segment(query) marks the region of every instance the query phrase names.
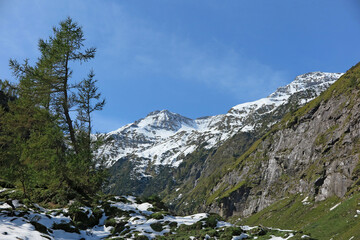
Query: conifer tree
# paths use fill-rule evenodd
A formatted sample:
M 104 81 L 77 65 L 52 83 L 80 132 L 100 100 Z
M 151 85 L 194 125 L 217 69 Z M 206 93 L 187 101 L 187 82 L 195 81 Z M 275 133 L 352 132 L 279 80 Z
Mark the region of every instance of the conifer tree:
M 15 184 L 19 184 L 23 191 L 24 196 L 28 197 L 31 190 L 36 186 L 40 186 L 49 188 L 51 184 L 59 180 L 59 174 L 53 174 L 55 168 L 61 168 L 59 158 L 62 151 L 58 151 L 63 142 L 61 130 L 57 127 L 53 117 L 45 110 L 38 107 L 33 103 L 32 99 L 26 97 L 22 97 L 9 103 L 9 110 L 5 112 L 4 110 L 1 111 L 0 124 L 1 128 L 0 137 L 0 146 L 1 164 L 0 175 L 6 178 Z
M 6 80 L 4 81 L 0 79 L 0 108 L 2 107 L 5 109 L 3 110 L 8 110 L 8 102 L 16 99 L 17 91 L 16 87 L 8 81 Z
M 40 48 L 42 52 L 42 60 L 41 65 L 45 65 L 48 70 L 49 66 L 53 72 L 54 78 L 50 78 L 51 83 L 49 84 L 53 87 L 56 94 L 54 101 L 55 107 L 61 114 L 68 131 L 74 149 L 77 154 L 79 152 L 77 144 L 75 132 L 70 114 L 70 110 L 72 106 L 72 101 L 70 91 L 74 85 L 71 85 L 70 81 L 72 74 L 70 63 L 78 61 L 79 62 L 87 61 L 93 58 L 97 49 L 93 48 L 86 49 L 82 52 L 81 50 L 83 46 L 84 38 L 82 28 L 77 23 L 73 22 L 71 18 L 68 18 L 64 21 L 60 22 L 60 28 L 53 27 L 53 36 L 50 37 L 48 41 L 40 40 Z M 56 106 L 62 106 L 59 108 Z
M 102 110 L 105 104 L 105 99 L 100 99 L 102 95 L 98 92 L 98 88 L 96 85 L 97 80 L 93 79 L 95 75 L 92 69 L 88 75 L 88 78 L 84 79 L 78 86 L 78 94 L 75 100 L 78 108 L 77 109 L 78 114 L 77 117 L 77 126 L 80 131 L 84 132 L 85 144 L 84 148 L 85 148 L 87 152 L 91 153 L 91 144 L 92 122 L 92 118 L 91 114 L 95 111 Z M 90 159 L 90 155 L 88 158 Z
M 18 75 L 25 74 L 32 77 L 33 81 L 33 87 L 37 89 L 35 92 L 44 100 L 44 106 L 50 109 L 60 116 L 64 131 L 69 135 L 71 144 L 76 154 L 79 153 L 73 121 L 71 117 L 70 112 L 74 104 L 71 91 L 75 89 L 76 84 L 71 82 L 72 72 L 71 64 L 75 62 L 85 62 L 95 57 L 96 48 L 89 48 L 82 51 L 85 39 L 82 28 L 69 17 L 60 23 L 60 27 L 54 27 L 52 36 L 47 40 L 39 39 L 39 48 L 41 55 L 37 64 L 36 68 L 30 68 L 26 62 L 21 66 L 15 61 L 11 59 L 10 64 L 14 71 Z
M 53 34 L 46 40 L 39 40 L 39 49 L 41 54 L 35 66 L 30 66 L 27 60 L 21 65 L 15 60 L 10 60 L 10 65 L 15 75 L 20 81 L 17 87 L 17 100 L 9 106 L 9 114 L 1 107 L 0 112 L 0 154 L 4 160 L 0 162 L 4 166 L 0 170 L 0 175 L 7 173 L 8 179 L 21 183 L 25 195 L 32 192 L 36 186 L 53 189 L 67 187 L 85 196 L 98 191 L 105 177 L 103 169 L 98 165 L 93 153 L 99 141 L 92 141 L 92 120 L 91 115 L 94 111 L 103 109 L 105 101 L 100 98 L 92 70 L 87 78 L 77 84 L 72 78 L 72 63 L 77 62 L 84 62 L 94 58 L 96 48 L 83 49 L 84 36 L 81 27 L 69 17 L 58 26 L 53 28 Z M 70 112 L 75 110 L 79 113 L 74 121 Z M 53 181 L 48 180 L 51 175 Z
M 92 135 L 92 113 L 95 111 L 102 110 L 106 100 L 101 99 L 101 95 L 98 91 L 98 87 L 96 85 L 97 80 L 93 79 L 95 75 L 92 69 L 86 78 L 77 87 L 78 91 L 74 99 L 77 108 L 76 131 L 77 129 L 76 135 L 80 152 L 77 155 L 76 161 L 81 164 L 81 170 L 84 173 L 82 178 L 77 180 L 77 182 L 81 182 L 88 186 L 88 190 L 93 191 L 97 188 L 101 187 L 101 181 L 99 181 L 99 175 L 102 175 L 101 163 L 101 159 L 96 159 L 95 153 L 99 145 L 103 141 L 99 135 Z

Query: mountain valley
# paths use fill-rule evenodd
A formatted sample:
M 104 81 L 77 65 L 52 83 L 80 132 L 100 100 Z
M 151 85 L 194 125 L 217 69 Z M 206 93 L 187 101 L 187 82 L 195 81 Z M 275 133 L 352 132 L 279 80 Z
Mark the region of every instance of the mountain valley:
M 0 240 L 309 240 L 360 240 L 360 62 L 352 66 L 358 59 L 359 22 L 356 1 L 255 1 L 91 1 L 31 1 L 8 1 L 1 5 L 2 14 L 2 71 L 0 77 Z M 61 16 L 67 16 L 51 27 Z
M 147 195 L 157 192 L 175 213 L 182 214 L 205 212 L 215 213 L 236 223 L 254 225 L 263 224 L 269 227 L 277 227 L 288 229 L 306 229 L 316 239 L 327 239 L 327 237 L 338 235 L 338 240 L 346 236 L 352 239 L 359 237 L 357 215 L 360 199 L 358 195 L 359 169 L 358 145 L 359 131 L 359 85 L 360 68 L 357 64 L 345 74 L 332 75 L 318 85 L 309 79 L 322 75 L 324 80 L 324 73 L 309 73 L 297 77 L 294 82 L 278 90 L 267 98 L 234 107 L 226 114 L 213 117 L 207 117 L 209 130 L 204 131 L 203 123 L 204 118 L 193 120 L 173 114 L 177 117 L 154 117 L 158 119 L 176 119 L 177 128 L 166 127 L 176 134 L 158 137 L 158 142 L 152 145 L 149 140 L 143 152 L 151 153 L 151 146 L 163 145 L 162 141 L 174 141 L 182 137 L 197 136 L 197 140 L 189 143 L 197 144 L 195 148 L 190 148 L 191 144 L 170 145 L 184 149 L 161 155 L 163 160 L 152 162 L 150 157 L 142 167 L 143 175 L 127 176 L 136 182 L 135 186 L 146 186 L 141 189 L 130 186 L 130 192 Z M 139 157 L 136 150 L 110 167 L 115 177 L 116 172 Z M 341 215 L 344 226 L 331 229 L 332 217 Z M 309 88 L 292 88 L 299 79 L 308 83 Z M 159 111 L 150 114 L 145 120 L 158 114 L 172 114 L 167 111 Z M 139 125 L 128 125 L 117 132 L 133 127 L 137 130 L 143 120 L 139 120 Z M 169 152 L 169 148 L 159 148 Z M 217 122 L 213 119 L 223 119 Z

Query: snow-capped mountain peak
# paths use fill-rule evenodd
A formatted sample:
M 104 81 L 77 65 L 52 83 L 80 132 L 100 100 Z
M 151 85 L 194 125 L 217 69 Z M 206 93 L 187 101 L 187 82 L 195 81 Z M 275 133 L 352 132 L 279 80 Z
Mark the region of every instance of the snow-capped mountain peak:
M 171 111 L 166 110 L 158 111 L 158 110 L 148 114 L 145 118 L 135 122 L 138 126 L 138 127 L 158 129 L 162 129 L 175 132 L 184 127 L 196 128 L 196 123 L 191 119 L 183 116 L 179 114 L 170 112 Z
M 196 124 L 194 120 L 188 118 L 176 113 L 173 113 L 167 110 L 158 110 L 150 113 L 144 118 L 138 120 L 133 123 L 124 126 L 116 130 L 109 133 L 108 135 L 116 136 L 121 135 L 133 138 L 142 138 L 146 143 L 145 139 L 152 141 L 156 139 L 164 139 L 172 135 L 178 131 L 190 129 L 196 129 Z
M 219 145 L 226 140 L 239 132 L 247 132 L 256 130 L 263 122 L 263 118 L 270 114 L 280 107 L 288 102 L 292 96 L 296 96 L 298 104 L 304 104 L 317 96 L 339 78 L 343 74 L 339 73 L 310 72 L 296 77 L 294 81 L 287 85 L 278 89 L 267 97 L 251 102 L 239 104 L 230 109 L 227 113 L 214 116 L 199 118 L 194 120 L 166 110 L 151 112 L 144 118 L 122 127 L 115 131 L 109 133 L 108 136 L 112 136 L 111 144 L 103 147 L 102 152 L 107 154 L 108 166 L 112 165 L 118 160 L 125 157 L 137 163 L 137 167 L 135 167 L 138 177 L 142 177 L 147 176 L 146 171 L 148 165 L 169 165 L 175 167 L 179 166 L 186 155 L 192 152 L 201 145 L 205 145 L 208 149 Z M 275 123 L 277 118 L 270 118 L 268 125 L 270 126 Z
M 297 76 L 294 81 L 287 85 L 283 87 L 279 87 L 274 93 L 270 94 L 268 98 L 288 97 L 297 92 L 305 90 L 310 89 L 320 92 L 324 91 L 329 85 L 333 83 L 344 74 L 342 73 L 337 73 L 317 72 L 310 72 Z
M 294 81 L 287 85 L 279 88 L 273 93 L 267 97 L 251 102 L 240 104 L 230 109 L 229 113 L 246 115 L 261 108 L 266 106 L 269 110 L 274 109 L 279 106 L 283 104 L 295 93 L 303 91 L 314 91 L 316 96 L 326 89 L 339 78 L 343 75 L 340 73 L 311 72 L 309 73 L 303 74 L 296 77 Z M 312 99 L 308 99 L 308 101 Z

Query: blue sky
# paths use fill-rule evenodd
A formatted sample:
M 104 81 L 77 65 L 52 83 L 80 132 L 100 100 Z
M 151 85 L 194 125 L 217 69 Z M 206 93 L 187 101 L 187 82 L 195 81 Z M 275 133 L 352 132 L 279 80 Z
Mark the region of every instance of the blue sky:
M 104 110 L 95 114 L 95 129 L 99 131 L 110 131 L 143 117 L 152 111 L 166 109 L 193 118 L 224 113 L 237 104 L 266 97 L 278 87 L 290 83 L 296 75 L 313 71 L 344 72 L 360 60 L 360 4 L 358 0 L 227 0 L 141 0 L 122 1 L 108 0 L 66 0 L 58 1 L 36 0 L 0 0 L 0 79 L 14 79 L 8 67 L 8 59 L 13 58 L 21 61 L 27 57 L 33 63 L 38 56 L 37 43 L 40 38 L 46 39 L 51 33 L 51 28 L 69 15 L 83 27 L 87 47 L 97 47 L 96 59 L 80 66 L 74 66 L 74 81 L 81 80 L 93 67 L 101 91 L 106 98 L 107 104 Z

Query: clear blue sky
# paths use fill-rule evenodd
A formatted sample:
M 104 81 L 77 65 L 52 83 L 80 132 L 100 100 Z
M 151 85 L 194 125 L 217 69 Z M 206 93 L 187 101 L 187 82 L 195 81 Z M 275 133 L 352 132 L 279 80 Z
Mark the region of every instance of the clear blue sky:
M 99 88 L 108 101 L 105 109 L 95 115 L 95 129 L 102 131 L 114 130 L 125 124 L 146 116 L 150 111 L 165 109 L 193 118 L 224 113 L 237 104 L 267 96 L 277 88 L 292 81 L 296 75 L 312 71 L 343 72 L 360 60 L 360 0 L 207 0 L 71 0 L 52 1 L 42 0 L 0 0 L 0 79 L 14 79 L 8 67 L 8 58 L 14 58 L 20 61 L 28 57 L 33 63 L 38 56 L 37 43 L 40 38 L 47 38 L 51 33 L 51 28 L 69 16 L 82 25 L 86 39 L 85 46 L 97 48 L 97 54 L 94 60 L 79 67 L 75 66 L 74 80 L 80 80 L 85 77 L 89 69 L 93 68 L 99 81 Z

